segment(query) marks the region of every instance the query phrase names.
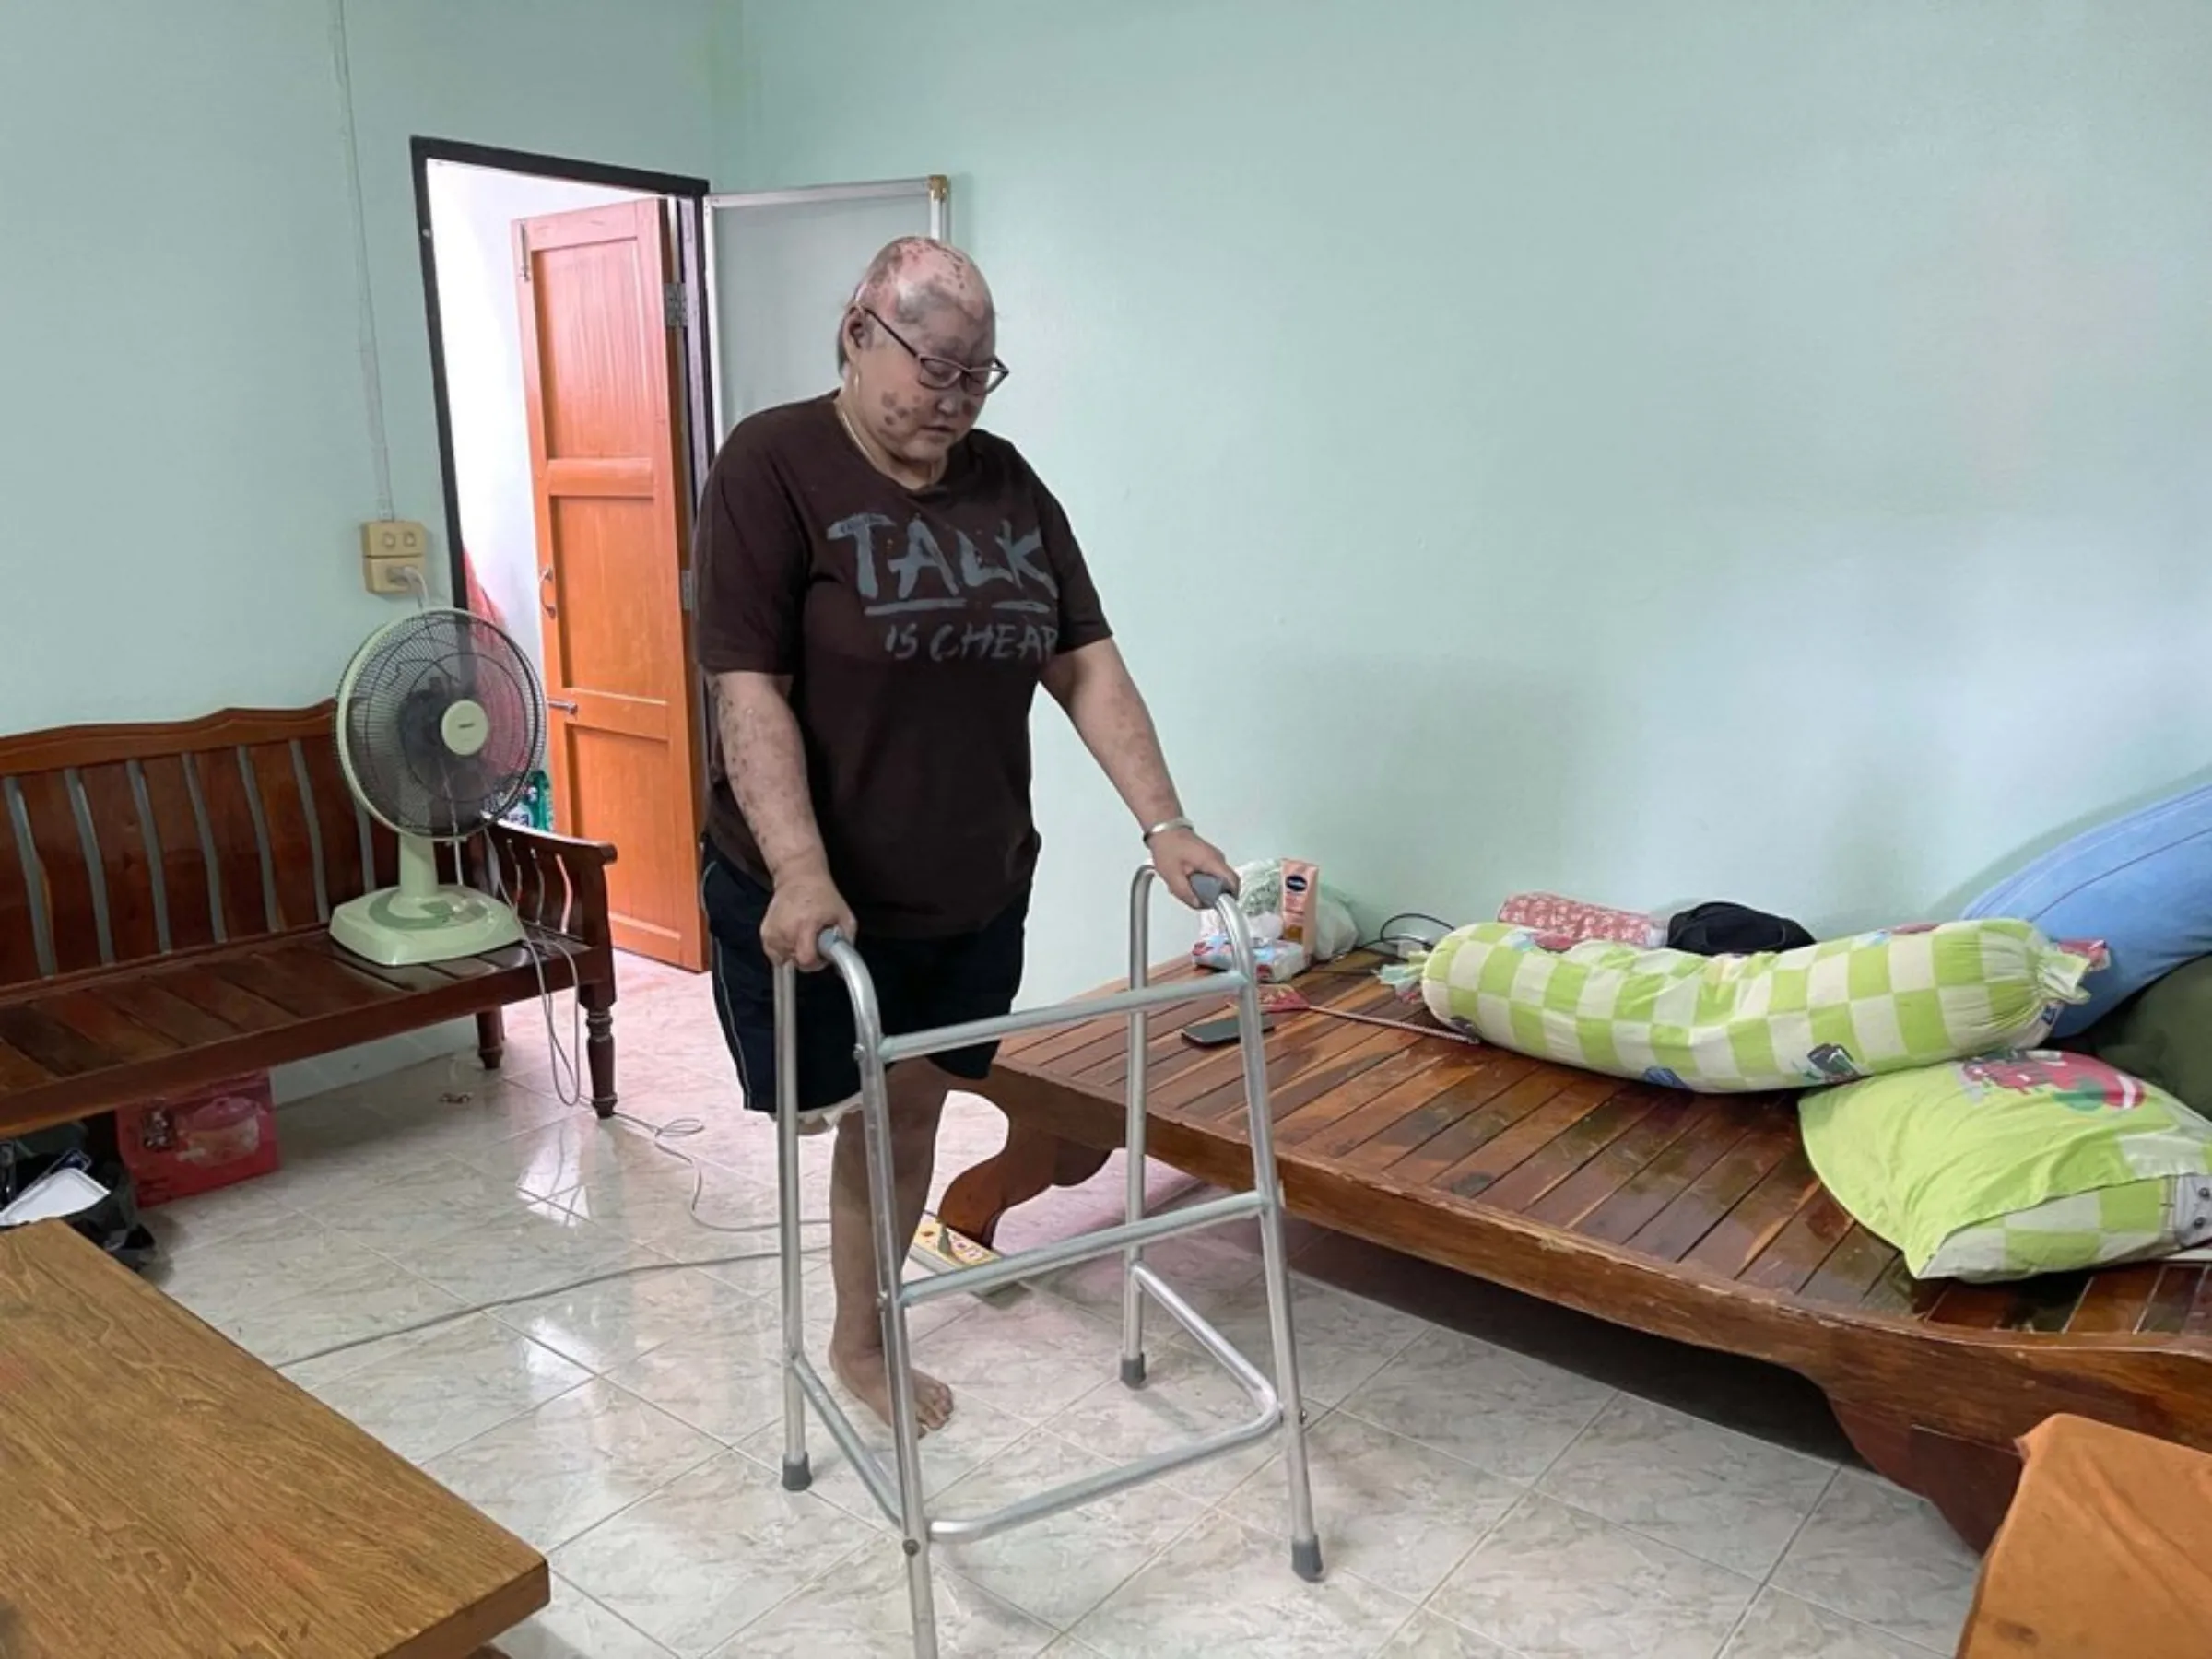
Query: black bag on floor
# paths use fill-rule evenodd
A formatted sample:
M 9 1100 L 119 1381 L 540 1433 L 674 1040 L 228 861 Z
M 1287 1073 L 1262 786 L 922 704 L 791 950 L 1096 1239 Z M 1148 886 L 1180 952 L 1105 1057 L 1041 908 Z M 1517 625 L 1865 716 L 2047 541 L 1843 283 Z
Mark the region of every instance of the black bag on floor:
M 108 1191 L 107 1196 L 66 1219 L 75 1230 L 123 1265 L 142 1272 L 158 1255 L 158 1244 L 140 1218 L 130 1172 L 114 1156 L 100 1157 L 88 1144 L 83 1124 L 68 1124 L 13 1140 L 0 1140 L 0 1208 L 57 1168 L 68 1163 L 82 1170 Z

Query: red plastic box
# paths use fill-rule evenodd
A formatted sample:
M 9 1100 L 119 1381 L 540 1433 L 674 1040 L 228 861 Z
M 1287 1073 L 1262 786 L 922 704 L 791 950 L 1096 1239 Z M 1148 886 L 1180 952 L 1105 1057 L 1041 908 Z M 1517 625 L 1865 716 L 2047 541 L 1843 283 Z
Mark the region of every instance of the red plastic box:
M 137 1204 L 145 1208 L 218 1189 L 275 1171 L 279 1163 L 275 1109 L 267 1073 L 230 1080 L 188 1096 L 153 1100 L 116 1110 L 115 1118 L 122 1159 L 133 1177 Z

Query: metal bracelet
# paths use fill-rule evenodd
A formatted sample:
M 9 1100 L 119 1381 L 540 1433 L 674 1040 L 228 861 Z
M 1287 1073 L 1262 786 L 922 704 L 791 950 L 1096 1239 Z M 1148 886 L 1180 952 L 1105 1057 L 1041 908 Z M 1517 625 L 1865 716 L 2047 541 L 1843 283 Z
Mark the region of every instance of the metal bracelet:
M 1159 836 L 1172 831 L 1194 831 L 1194 825 L 1188 817 L 1177 816 L 1146 829 L 1141 839 L 1147 847 Z

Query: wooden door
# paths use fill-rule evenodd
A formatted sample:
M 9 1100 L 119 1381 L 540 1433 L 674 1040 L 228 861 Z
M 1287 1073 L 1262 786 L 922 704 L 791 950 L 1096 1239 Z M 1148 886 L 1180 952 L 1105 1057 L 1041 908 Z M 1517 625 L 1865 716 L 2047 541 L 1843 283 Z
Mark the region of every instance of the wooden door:
M 516 224 L 517 278 L 540 576 L 538 597 L 550 712 L 548 743 L 556 829 L 615 843 L 620 856 L 607 873 L 613 935 L 617 947 L 695 971 L 704 968 L 703 924 L 697 898 L 698 840 L 705 812 L 695 683 L 683 598 L 689 512 L 680 466 L 676 338 L 664 296 L 672 273 L 660 201 L 648 199 L 526 219 Z

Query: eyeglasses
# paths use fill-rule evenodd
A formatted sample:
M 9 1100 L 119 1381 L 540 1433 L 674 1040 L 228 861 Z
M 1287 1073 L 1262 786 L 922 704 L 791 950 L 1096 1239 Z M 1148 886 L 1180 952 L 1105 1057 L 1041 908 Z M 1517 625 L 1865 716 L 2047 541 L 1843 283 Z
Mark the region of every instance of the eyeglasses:
M 943 357 L 922 352 L 889 325 L 873 308 L 863 305 L 860 309 L 916 360 L 918 379 L 926 389 L 944 392 L 958 385 L 973 396 L 983 397 L 997 390 L 1011 371 L 994 356 L 987 365 L 971 367 Z

